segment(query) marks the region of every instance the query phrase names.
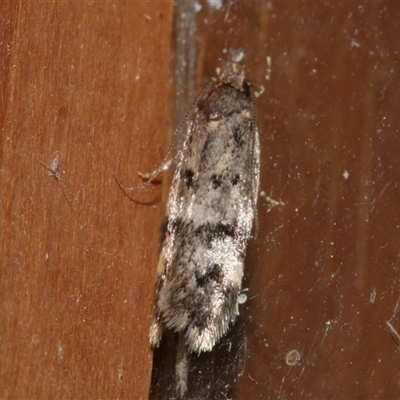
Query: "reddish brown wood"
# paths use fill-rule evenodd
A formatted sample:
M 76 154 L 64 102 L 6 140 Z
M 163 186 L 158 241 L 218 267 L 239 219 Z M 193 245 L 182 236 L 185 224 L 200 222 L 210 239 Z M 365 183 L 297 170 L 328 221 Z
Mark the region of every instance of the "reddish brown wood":
M 236 398 L 398 398 L 400 390 L 398 373 L 400 316 L 399 309 L 399 228 L 400 224 L 399 185 L 400 78 L 398 62 L 400 6 L 392 2 L 355 2 L 276 2 L 238 3 L 214 11 L 205 6 L 198 16 L 202 63 L 211 71 L 223 49 L 243 51 L 245 64 L 253 83 L 265 85 L 265 92 L 258 100 L 258 116 L 262 150 L 262 187 L 272 198 L 284 201 L 284 206 L 271 208 L 260 198 L 258 239 L 250 244 L 246 267 L 249 302 L 242 309 L 246 332 L 238 379 L 238 389 L 229 396 Z M 297 350 L 301 358 L 295 366 L 289 366 L 285 359 L 291 350 Z M 265 80 L 268 70 L 267 57 L 271 57 L 271 80 Z M 390 331 L 387 321 L 392 324 L 394 331 Z
M 229 52 L 241 53 L 252 83 L 265 86 L 265 92 L 257 101 L 261 148 L 261 185 L 268 195 L 285 203 L 274 207 L 263 199 L 259 200 L 259 238 L 250 242 L 245 269 L 244 287 L 248 289 L 248 302 L 240 307 L 240 317 L 231 331 L 211 353 L 190 358 L 189 390 L 199 398 L 272 399 L 398 399 L 400 393 L 399 364 L 400 327 L 399 244 L 400 216 L 400 109 L 399 34 L 400 8 L 398 2 L 234 1 L 216 2 L 200 1 L 202 7 L 195 16 L 198 89 L 206 84 Z M 264 79 L 268 73 L 267 56 L 271 59 L 272 72 L 269 80 Z M 296 362 L 288 356 L 299 353 L 300 359 Z M 239 335 L 241 344 L 235 348 L 235 340 Z M 170 381 L 164 379 L 165 387 L 171 387 Z M 234 363 L 237 367 L 234 374 L 230 368 Z
M 157 253 L 159 208 L 133 202 L 119 189 L 112 176 L 113 171 L 128 184 L 138 184 L 137 170 L 149 171 L 159 163 L 166 117 L 172 2 L 4 2 L 1 6 L 0 90 L 1 156 L 0 240 L 1 252 L 0 287 L 0 398 L 147 398 L 150 376 L 152 353 L 148 343 L 148 329 L 152 312 L 154 272 Z M 135 198 L 147 202 L 157 199 L 157 189 L 133 193 Z
M 0 247 L 0 398 L 147 398 L 152 355 L 147 338 L 152 309 L 154 273 L 157 252 L 159 209 L 130 201 L 114 183 L 112 170 L 126 183 L 137 184 L 137 170 L 150 171 L 160 160 L 166 109 L 171 17 L 171 2 L 1 2 L 0 59 Z M 284 206 L 271 208 L 260 199 L 258 239 L 250 242 L 244 286 L 249 288 L 248 303 L 241 307 L 241 315 L 227 340 L 244 330 L 242 346 L 234 357 L 239 369 L 229 382 L 229 398 L 398 398 L 398 332 L 400 328 L 398 272 L 399 183 L 399 120 L 398 25 L 400 9 L 394 2 L 225 2 L 221 9 L 212 8 L 209 3 L 201 0 L 196 29 L 198 88 L 210 79 L 226 50 L 242 50 L 249 77 L 257 85 L 263 84 L 267 90 L 258 100 L 262 163 L 262 187 L 275 199 L 282 199 Z M 195 381 L 208 393 L 215 382 L 226 388 L 225 380 L 206 358 L 206 374 L 195 374 Z M 156 204 L 158 189 L 133 193 L 135 199 Z M 292 349 L 300 353 L 300 362 L 289 367 L 287 356 Z M 272 60 L 271 80 L 266 81 L 268 55 Z M 53 162 L 58 153 L 59 167 Z

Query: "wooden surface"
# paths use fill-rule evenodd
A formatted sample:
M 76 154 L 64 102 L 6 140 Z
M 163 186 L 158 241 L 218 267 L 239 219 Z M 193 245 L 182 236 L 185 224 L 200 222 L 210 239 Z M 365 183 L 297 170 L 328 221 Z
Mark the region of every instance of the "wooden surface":
M 200 0 L 190 28 L 197 90 L 206 84 L 229 54 L 241 58 L 253 83 L 266 89 L 257 102 L 262 158 L 261 186 L 280 206 L 259 199 L 259 236 L 249 244 L 244 283 L 249 301 L 240 307 L 240 319 L 213 353 L 201 356 L 189 379 L 194 394 L 210 399 L 227 397 L 237 399 L 360 398 L 399 399 L 399 312 L 400 141 L 399 4 L 392 2 L 224 2 L 221 8 Z M 151 171 L 162 158 L 168 96 L 172 2 L 10 2 L 1 3 L 0 74 L 0 121 L 1 125 L 0 182 L 1 263 L 0 276 L 0 398 L 147 398 L 152 354 L 148 344 L 148 329 L 152 313 L 154 274 L 158 249 L 159 189 L 135 192 L 133 197 L 146 205 L 129 200 L 113 181 L 113 170 L 126 184 L 138 184 L 137 171 Z M 170 384 L 168 375 L 153 384 Z
M 154 274 L 158 249 L 159 209 L 151 205 L 142 205 L 129 200 L 116 184 L 112 176 L 113 171 L 128 185 L 138 184 L 137 171 L 150 171 L 160 162 L 167 108 L 172 2 L 59 2 L 3 1 L 1 5 L 0 80 L 1 165 L 0 232 L 1 259 L 0 278 L 0 397 L 14 399 L 85 399 L 147 398 L 152 360 L 152 352 L 148 343 L 148 329 L 152 315 Z M 136 199 L 157 205 L 158 189 L 136 192 Z
M 397 399 L 400 393 L 398 337 L 388 329 L 387 321 L 400 331 L 399 242 L 400 212 L 399 183 L 400 159 L 399 34 L 400 6 L 396 3 L 359 2 L 270 2 L 244 5 L 212 11 L 219 17 L 207 20 L 207 34 L 203 41 L 206 48 L 231 49 L 242 50 L 249 75 L 254 83 L 264 85 L 265 91 L 258 101 L 259 126 L 262 146 L 262 187 L 271 198 L 284 202 L 282 206 L 272 207 L 260 198 L 259 209 L 260 226 L 258 238 L 249 247 L 245 285 L 249 299 L 242 313 L 246 328 L 244 354 L 236 391 L 231 396 L 242 399 L 289 398 L 368 398 Z M 288 365 L 288 355 L 293 350 L 297 351 L 301 359 L 294 365 Z M 267 57 L 271 57 L 271 79 L 265 80 L 268 69 Z M 205 51 L 206 64 L 211 66 L 212 61 Z
M 203 87 L 215 73 L 215 69 L 231 54 L 245 64 L 249 78 L 256 86 L 263 85 L 266 90 L 257 101 L 261 148 L 261 186 L 270 197 L 282 203 L 275 207 L 260 197 L 258 238 L 250 242 L 246 261 L 244 285 L 249 300 L 240 309 L 240 319 L 212 353 L 190 358 L 189 390 L 194 398 L 275 399 L 363 399 L 367 398 L 396 399 L 400 397 L 399 361 L 400 299 L 399 272 L 400 183 L 400 103 L 399 36 L 400 4 L 393 2 L 224 2 L 222 6 L 203 1 L 195 16 L 196 69 L 197 89 Z M 161 373 L 156 376 L 166 387 L 172 383 Z

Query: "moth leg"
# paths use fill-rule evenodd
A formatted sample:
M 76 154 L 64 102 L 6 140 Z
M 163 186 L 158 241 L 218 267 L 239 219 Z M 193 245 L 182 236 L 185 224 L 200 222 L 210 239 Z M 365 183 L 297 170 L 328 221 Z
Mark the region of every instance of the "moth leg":
M 139 185 L 133 186 L 128 186 L 122 182 L 114 172 L 112 174 L 115 180 L 120 187 L 124 190 L 130 191 L 131 190 L 136 190 L 141 189 L 145 187 L 148 187 L 153 181 L 154 183 L 154 178 L 160 173 L 168 169 L 174 160 L 175 159 L 172 159 L 164 163 L 158 168 L 157 169 L 150 173 L 144 173 L 138 172 L 138 176 L 142 179 L 146 181 L 145 183 Z
M 170 160 L 162 164 L 155 170 L 149 173 L 143 173 L 139 171 L 138 172 L 138 176 L 143 180 L 144 180 L 149 183 L 154 181 L 154 178 L 162 172 L 168 170 L 174 160 L 175 159 L 170 159 Z

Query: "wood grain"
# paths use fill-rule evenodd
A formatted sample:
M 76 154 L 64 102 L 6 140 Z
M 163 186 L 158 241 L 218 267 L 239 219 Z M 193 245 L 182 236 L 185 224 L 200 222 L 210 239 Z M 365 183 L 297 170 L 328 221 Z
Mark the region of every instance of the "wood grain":
M 282 203 L 277 207 L 260 198 L 258 207 L 259 221 L 258 237 L 249 243 L 245 268 L 244 287 L 249 300 L 240 307 L 240 317 L 229 333 L 211 353 L 190 357 L 189 390 L 193 398 L 274 399 L 345 399 L 366 398 L 397 399 L 400 391 L 399 369 L 400 293 L 399 277 L 400 177 L 400 111 L 399 34 L 400 6 L 394 2 L 321 2 L 311 1 L 202 2 L 202 7 L 187 24 L 195 34 L 196 52 L 195 79 L 199 90 L 215 75 L 215 69 L 231 55 L 245 64 L 248 77 L 256 86 L 263 85 L 266 91 L 257 100 L 261 148 L 261 186 L 270 197 Z M 171 381 L 160 362 L 160 372 L 155 375 L 168 391 Z
M 0 229 L 1 260 L 0 279 L 0 330 L 0 398 L 40 398 L 147 398 L 153 354 L 148 343 L 148 329 L 152 313 L 154 274 L 158 244 L 159 208 L 153 206 L 159 197 L 157 189 L 136 192 L 133 197 L 148 205 L 131 201 L 114 182 L 112 171 L 130 185 L 138 184 L 137 171 L 153 169 L 160 161 L 167 107 L 172 2 L 3 2 L 2 6 L 2 25 L 0 53 L 1 190 Z

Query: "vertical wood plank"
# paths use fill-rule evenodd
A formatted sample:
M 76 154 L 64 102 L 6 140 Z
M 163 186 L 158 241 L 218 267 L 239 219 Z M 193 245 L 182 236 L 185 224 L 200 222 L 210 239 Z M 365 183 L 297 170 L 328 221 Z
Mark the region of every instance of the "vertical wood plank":
M 400 384 L 398 371 L 400 318 L 399 251 L 400 204 L 399 199 L 400 158 L 399 35 L 400 6 L 393 2 L 310 2 L 305 1 L 283 2 L 215 2 L 196 1 L 192 20 L 185 25 L 195 38 L 178 38 L 178 53 L 181 44 L 196 42 L 195 50 L 186 45 L 186 66 L 192 66 L 198 90 L 205 85 L 218 67 L 230 56 L 246 65 L 247 76 L 256 86 L 263 85 L 266 91 L 257 100 L 261 148 L 261 186 L 272 199 L 282 201 L 278 206 L 259 199 L 259 229 L 257 239 L 249 242 L 243 283 L 249 301 L 239 306 L 240 315 L 232 329 L 210 353 L 190 356 L 188 385 L 191 396 L 205 399 L 224 398 L 252 399 L 277 398 L 398 398 Z M 153 392 L 160 398 L 171 390 L 174 371 L 167 363 L 160 363 Z M 183 6 L 182 19 L 188 14 Z M 186 75 L 189 88 L 191 75 Z
M 154 274 L 158 244 L 159 210 L 155 206 L 158 196 L 157 189 L 135 192 L 133 198 L 149 204 L 134 203 L 119 189 L 112 176 L 112 171 L 129 184 L 138 184 L 137 170 L 151 170 L 160 160 L 167 106 L 172 2 L 2 2 L 2 43 L 0 47 L 1 94 L 0 120 L 1 124 L 0 217 L 1 224 L 0 313 L 0 398 L 147 398 L 152 360 L 152 353 L 148 343 L 148 328 L 152 314 Z

